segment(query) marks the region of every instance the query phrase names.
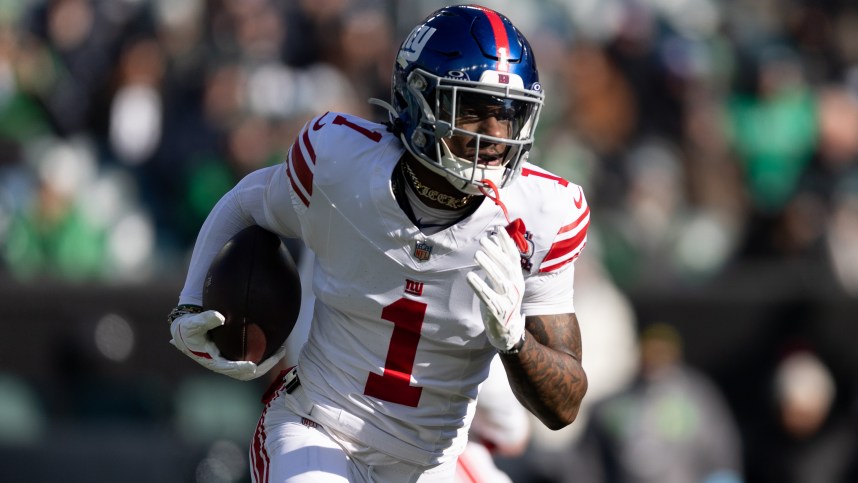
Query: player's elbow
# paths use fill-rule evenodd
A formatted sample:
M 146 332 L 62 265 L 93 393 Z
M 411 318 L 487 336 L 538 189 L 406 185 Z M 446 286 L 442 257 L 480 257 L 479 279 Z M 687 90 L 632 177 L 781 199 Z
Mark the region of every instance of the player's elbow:
M 579 405 L 576 404 L 574 408 L 570 408 L 560 413 L 560 412 L 553 414 L 539 417 L 542 423 L 549 429 L 555 431 L 565 428 L 574 422 L 578 414 Z
M 559 405 L 551 410 L 539 414 L 538 417 L 545 426 L 554 431 L 562 429 L 573 423 L 577 418 L 582 401 L 587 389 L 587 381 L 585 376 L 574 392 Z

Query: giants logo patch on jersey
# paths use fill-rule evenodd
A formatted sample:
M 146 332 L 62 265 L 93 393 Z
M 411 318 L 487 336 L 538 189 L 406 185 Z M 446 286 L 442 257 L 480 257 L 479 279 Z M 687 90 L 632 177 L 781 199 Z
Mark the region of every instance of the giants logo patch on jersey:
M 410 279 L 406 279 L 405 290 L 404 288 L 404 293 L 413 295 L 417 296 L 421 296 L 423 294 L 424 282 L 415 281 Z

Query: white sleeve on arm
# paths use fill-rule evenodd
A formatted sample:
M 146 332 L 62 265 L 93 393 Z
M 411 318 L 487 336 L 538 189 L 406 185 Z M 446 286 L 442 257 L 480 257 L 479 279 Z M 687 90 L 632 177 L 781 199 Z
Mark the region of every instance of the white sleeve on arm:
M 291 197 L 284 170 L 285 164 L 279 165 L 255 171 L 245 177 L 231 190 L 221 198 L 209 214 L 198 235 L 191 258 L 184 286 L 180 295 L 179 304 L 202 305 L 202 296 L 204 280 L 211 262 L 222 247 L 232 236 L 248 226 L 258 225 L 285 237 L 296 237 L 299 232 L 299 221 L 292 207 Z
M 570 263 L 559 270 L 545 274 L 540 274 L 526 279 L 525 295 L 522 304 L 522 311 L 526 316 L 575 313 L 574 304 L 574 263 Z

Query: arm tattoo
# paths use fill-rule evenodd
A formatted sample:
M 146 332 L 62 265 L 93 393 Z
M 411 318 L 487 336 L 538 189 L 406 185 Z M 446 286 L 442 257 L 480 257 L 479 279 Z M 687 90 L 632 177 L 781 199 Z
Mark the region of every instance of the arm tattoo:
M 512 387 L 519 401 L 551 429 L 559 429 L 574 421 L 587 388 L 587 377 L 581 365 L 582 355 L 582 347 L 580 331 L 576 314 L 530 316 L 526 318 L 526 329 L 529 333 L 519 354 L 503 355 L 502 359 Z

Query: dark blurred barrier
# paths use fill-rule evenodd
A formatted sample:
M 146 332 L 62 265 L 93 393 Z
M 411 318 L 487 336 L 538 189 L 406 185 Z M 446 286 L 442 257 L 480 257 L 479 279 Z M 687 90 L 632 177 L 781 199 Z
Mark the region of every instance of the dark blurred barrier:
M 0 480 L 7 482 L 150 482 L 173 483 L 203 481 L 233 483 L 249 481 L 245 452 L 260 409 L 261 383 L 243 383 L 213 376 L 171 347 L 166 315 L 176 302 L 180 281 L 165 281 L 147 284 L 110 287 L 0 284 Z
M 803 350 L 815 351 L 831 370 L 844 392 L 852 393 L 852 387 L 858 380 L 858 355 L 853 342 L 858 339 L 858 298 L 844 293 L 824 264 L 797 262 L 743 264 L 728 270 L 720 277 L 704 285 L 683 287 L 672 290 L 649 289 L 636 291 L 630 294 L 641 325 L 657 322 L 666 322 L 678 328 L 684 340 L 686 360 L 709 373 L 736 402 L 747 398 L 736 393 L 748 387 L 758 391 L 766 384 L 775 364 L 789 352 Z
M 52 383 L 78 369 L 77 364 L 120 378 L 155 377 L 171 384 L 196 367 L 167 343 L 170 337 L 166 316 L 177 301 L 181 282 L 167 280 L 138 285 L 99 286 L 43 284 L 19 285 L 8 282 L 0 284 L 0 366 L 38 383 Z M 101 340 L 108 353 L 114 356 L 113 361 L 99 353 L 95 338 L 96 329 L 106 316 L 118 316 L 131 329 L 130 342 L 124 324 L 106 328 Z M 130 344 L 130 351 L 125 355 L 124 345 L 115 353 L 110 351 L 111 344 Z

